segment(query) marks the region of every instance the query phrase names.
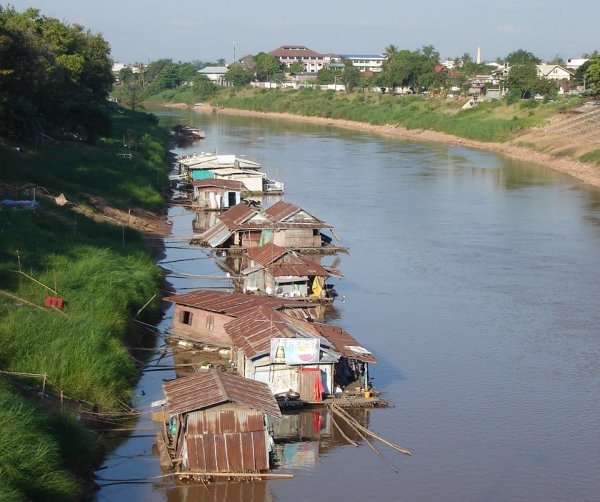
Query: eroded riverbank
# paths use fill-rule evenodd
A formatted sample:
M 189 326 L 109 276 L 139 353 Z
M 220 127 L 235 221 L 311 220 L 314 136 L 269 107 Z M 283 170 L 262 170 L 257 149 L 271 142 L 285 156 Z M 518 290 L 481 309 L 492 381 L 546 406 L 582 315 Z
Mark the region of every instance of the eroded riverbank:
M 250 116 L 266 118 L 281 119 L 338 127 L 351 130 L 369 132 L 403 140 L 461 145 L 465 147 L 497 153 L 516 160 L 533 163 L 574 177 L 596 188 L 600 188 L 600 167 L 591 163 L 584 163 L 565 156 L 558 156 L 534 150 L 519 144 L 524 142 L 518 137 L 505 143 L 481 142 L 430 130 L 408 129 L 402 126 L 392 125 L 379 126 L 353 121 L 318 117 L 302 116 L 289 113 L 263 112 L 229 108 L 218 108 L 216 113 L 230 115 Z M 571 144 L 576 145 L 577 137 L 562 137 L 553 139 L 557 150 L 562 151 L 568 148 Z M 545 134 L 543 130 L 537 131 L 526 131 L 527 139 L 527 144 L 535 147 L 536 143 L 543 147 L 541 139 Z M 194 110 L 204 113 L 213 113 L 213 106 L 206 104 L 194 107 Z M 589 150 L 600 148 L 600 131 L 598 131 L 596 142 L 589 144 Z M 166 106 L 185 109 L 188 105 L 175 104 Z

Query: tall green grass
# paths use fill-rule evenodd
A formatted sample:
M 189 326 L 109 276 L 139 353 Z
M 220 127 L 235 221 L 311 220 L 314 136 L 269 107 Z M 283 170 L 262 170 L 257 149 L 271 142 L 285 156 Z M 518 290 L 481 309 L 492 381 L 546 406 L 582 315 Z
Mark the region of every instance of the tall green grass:
M 476 140 L 490 142 L 503 142 L 513 137 L 519 130 L 541 124 L 549 114 L 554 113 L 559 105 L 553 103 L 530 107 L 510 106 L 502 102 L 482 103 L 469 110 L 462 110 L 461 106 L 465 101 L 449 102 L 442 100 L 435 100 L 419 96 L 391 96 L 368 93 L 360 93 L 348 94 L 316 89 L 286 90 L 276 89 L 235 92 L 223 91 L 216 99 L 222 104 L 229 107 L 261 111 L 286 112 L 302 115 L 351 120 L 376 125 L 401 125 L 410 129 L 428 129 Z
M 159 271 L 145 252 L 140 236 L 131 231 L 123 234 L 122 229 L 88 220 L 67 210 L 46 207 L 36 212 L 6 211 L 0 212 L 0 230 L 4 237 L 0 243 L 0 288 L 11 291 L 18 296 L 37 305 L 42 305 L 45 297 L 51 293 L 35 282 L 11 271 L 17 269 L 17 250 L 23 270 L 44 284 L 55 287 L 66 302 L 63 315 L 53 310 L 39 310 L 0 295 L 1 324 L 0 364 L 11 371 L 47 374 L 49 381 L 72 396 L 97 404 L 104 408 L 117 408 L 130 397 L 131 387 L 137 376 L 135 365 L 127 350 L 126 335 L 132 331 L 130 319 L 157 291 Z M 146 315 L 158 312 L 159 303 L 156 299 L 145 311 Z
M 97 444 L 95 438 L 72 419 L 42 412 L 12 392 L 5 382 L 0 380 L 0 467 L 0 501 L 11 501 L 37 500 L 42 501 L 63 501 L 76 500 L 81 494 L 80 488 L 67 470 L 69 466 L 79 469 L 90 466 L 90 460 L 97 456 Z M 79 461 L 79 468 L 75 465 Z

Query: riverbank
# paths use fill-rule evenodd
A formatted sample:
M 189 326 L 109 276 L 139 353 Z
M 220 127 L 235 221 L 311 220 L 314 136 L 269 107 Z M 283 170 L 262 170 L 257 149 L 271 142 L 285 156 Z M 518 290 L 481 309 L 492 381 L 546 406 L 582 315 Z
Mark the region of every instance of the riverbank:
M 499 143 L 478 141 L 431 130 L 413 129 L 395 125 L 374 125 L 356 121 L 299 115 L 288 113 L 254 111 L 235 108 L 221 107 L 216 108 L 207 104 L 192 107 L 198 112 L 261 117 L 311 123 L 379 134 L 395 139 L 460 145 L 465 147 L 493 152 L 520 161 L 533 163 L 574 177 L 596 188 L 600 188 L 600 166 L 592 163 L 585 163 L 566 156 L 561 152 L 572 151 L 578 145 L 576 134 L 568 135 L 569 120 L 573 120 L 573 116 L 553 117 L 553 124 L 563 121 L 563 129 L 567 130 L 567 134 L 562 134 L 559 129 L 552 139 L 554 151 L 561 153 L 560 155 L 535 150 L 536 146 L 540 149 L 546 148 L 545 139 L 546 133 L 543 128 L 528 130 L 507 142 Z M 584 145 L 589 150 L 600 149 L 600 129 L 596 129 L 596 134 L 587 134 L 595 131 L 586 131 L 586 138 L 593 138 Z M 174 104 L 165 106 L 181 108 L 188 105 Z

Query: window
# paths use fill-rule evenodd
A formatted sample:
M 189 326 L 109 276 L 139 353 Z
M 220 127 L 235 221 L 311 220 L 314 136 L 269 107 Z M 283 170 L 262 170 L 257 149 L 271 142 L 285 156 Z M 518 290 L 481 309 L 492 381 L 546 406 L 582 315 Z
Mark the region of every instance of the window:
M 183 310 L 180 314 L 180 322 L 183 324 L 192 325 L 192 319 L 193 315 L 192 312 Z
M 214 317 L 212 316 L 207 316 L 206 321 L 206 329 L 208 330 L 212 330 L 214 326 Z

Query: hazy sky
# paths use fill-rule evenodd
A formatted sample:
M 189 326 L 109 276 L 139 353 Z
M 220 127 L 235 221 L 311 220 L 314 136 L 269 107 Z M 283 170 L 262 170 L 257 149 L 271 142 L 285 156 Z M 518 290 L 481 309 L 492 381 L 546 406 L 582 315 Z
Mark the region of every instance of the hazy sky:
M 483 60 L 494 60 L 522 47 L 543 59 L 552 59 L 557 53 L 565 58 L 577 56 L 600 48 L 600 0 L 580 0 L 573 2 L 554 0 L 503 0 L 496 3 L 466 0 L 460 2 L 388 0 L 354 2 L 350 0 L 233 0 L 23 0 L 13 0 L 0 5 L 12 4 L 19 12 L 28 7 L 39 8 L 44 15 L 57 18 L 70 24 L 79 23 L 95 33 L 101 33 L 111 46 L 113 59 L 127 63 L 168 58 L 178 61 L 214 61 L 220 58 L 232 62 L 234 41 L 237 57 L 271 50 L 286 44 L 304 45 L 320 53 L 379 54 L 390 44 L 413 50 L 424 45 L 433 45 L 442 57 L 457 57 L 468 51 L 474 58 L 479 45 Z

